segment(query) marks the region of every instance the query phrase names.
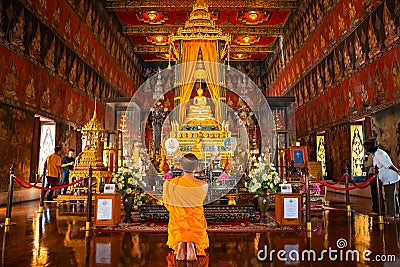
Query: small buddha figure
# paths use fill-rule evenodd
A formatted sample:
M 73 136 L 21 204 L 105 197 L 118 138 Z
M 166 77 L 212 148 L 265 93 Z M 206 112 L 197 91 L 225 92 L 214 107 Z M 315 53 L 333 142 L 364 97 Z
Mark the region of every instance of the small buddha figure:
M 35 36 L 32 41 L 29 49 L 29 53 L 30 57 L 38 61 L 42 60 L 41 59 L 40 51 L 41 47 L 40 44 L 41 40 L 41 36 L 40 27 L 37 27 Z
M 372 17 L 371 17 L 369 22 L 368 33 L 368 42 L 370 50 L 368 56 L 369 54 L 369 58 L 372 58 L 376 56 L 380 51 L 380 45 L 378 41 L 376 36 L 374 27 L 372 21 Z
M 9 33 L 9 37 L 10 43 L 20 50 L 23 51 L 25 50 L 24 43 L 24 33 L 25 21 L 24 12 L 21 12 L 20 16 L 19 16 L 17 21 L 10 32 Z
M 359 38 L 356 33 L 354 40 L 355 40 L 355 46 L 356 62 L 355 61 L 356 67 L 359 67 L 365 63 L 365 58 L 360 42 Z
M 55 70 L 54 64 L 55 46 L 55 39 L 53 39 L 53 40 L 50 47 L 44 60 L 46 67 L 47 67 L 52 71 L 54 72 Z
M 83 56 L 87 57 L 85 56 L 87 56 L 89 52 L 89 47 L 88 40 L 87 38 L 84 44 L 83 51 Z
M 334 66 L 335 82 L 336 82 L 342 78 L 341 68 L 339 63 L 341 55 L 339 50 L 337 55 L 335 50 L 333 60 Z
M 375 74 L 374 83 L 376 90 L 376 94 L 375 103 L 378 104 L 384 103 L 386 99 L 386 91 L 383 85 L 383 83 L 380 75 L 378 69 L 376 69 Z
M 319 58 L 319 56 L 316 42 L 314 42 L 313 47 L 313 55 L 315 60 L 318 60 Z
M 92 6 L 89 6 L 89 9 L 87 13 L 86 20 L 86 24 L 89 26 L 91 26 L 92 22 Z
M 315 89 L 314 82 L 311 78 L 310 83 L 310 99 L 312 99 L 315 95 Z
M 303 14 L 305 15 L 305 19 L 303 21 L 303 28 L 304 32 L 304 36 L 306 39 L 309 34 L 309 28 L 311 28 L 307 25 L 309 25 L 309 18 L 307 14 Z
M 353 71 L 351 63 L 351 59 L 349 55 L 348 48 L 348 47 L 346 44 L 344 47 L 344 59 L 345 75 L 347 76 Z
M 384 25 L 386 37 L 384 43 L 387 48 L 389 46 L 399 38 L 399 35 L 397 35 L 396 30 L 396 26 L 394 20 L 393 20 L 390 12 L 388 9 L 387 5 L 385 3 L 384 14 Z
M 398 62 L 396 56 L 393 61 L 392 69 L 392 73 L 394 86 L 394 97 L 396 98 L 400 97 L 400 71 Z
M 66 24 L 65 23 L 63 34 L 64 38 L 68 39 L 68 40 L 70 39 L 71 31 L 71 21 L 69 18 Z
M 66 79 L 66 54 L 65 49 L 64 51 L 61 58 L 58 68 L 58 74 L 64 79 Z
M 365 85 L 363 79 L 361 79 L 360 86 L 361 95 L 362 101 L 363 106 L 366 107 L 370 106 L 368 92 L 365 87 Z
M 84 92 L 86 93 L 87 90 L 84 85 L 85 83 L 85 77 L 84 72 L 83 70 L 80 76 L 80 80 L 79 78 L 78 85 L 79 89 L 80 89 Z
M 323 90 L 324 89 L 323 86 L 321 78 L 321 75 L 320 68 L 317 68 L 317 83 L 318 93 L 321 93 Z
M 6 76 L 5 82 L 5 86 L 4 95 L 15 100 L 17 100 L 18 99 L 16 91 L 17 91 L 16 88 L 18 88 L 19 81 L 18 78 L 18 73 L 16 65 L 14 61 L 12 61 L 12 64 Z
M 33 99 L 35 98 L 36 90 L 34 84 L 35 86 L 35 78 L 33 73 L 31 73 L 30 77 L 30 81 L 27 86 L 25 92 L 27 100 L 28 99 Z
M 42 96 L 41 99 L 40 104 L 41 102 L 41 107 L 46 110 L 48 110 L 50 107 L 50 89 L 48 85 L 45 91 L 44 91 Z
M 201 145 L 200 138 L 197 138 L 195 143 L 193 147 L 193 150 L 191 151 L 196 152 L 201 152 Z
M 331 85 L 331 77 L 330 72 L 328 66 L 328 61 L 327 63 L 326 61 L 324 70 L 325 76 L 325 85 L 326 87 L 330 87 Z
M 342 34 L 346 33 L 346 29 L 345 24 L 343 17 L 339 14 L 338 17 L 339 22 L 339 26 L 340 34 Z
M 319 25 L 322 20 L 323 15 L 322 14 L 320 6 L 317 2 L 316 4 L 316 8 L 317 18 L 317 24 Z
M 73 62 L 71 70 L 68 78 L 69 78 L 70 83 L 72 83 L 73 84 L 76 80 L 77 62 L 75 59 L 74 62 Z
M 350 112 L 353 112 L 355 107 L 355 103 L 356 105 L 354 94 L 352 93 L 352 89 L 350 84 L 348 88 L 348 92 L 349 106 Z
M 53 25 L 56 27 L 58 27 L 60 22 L 60 17 L 61 13 L 60 6 L 58 5 L 54 12 L 53 19 Z
M 332 24 L 330 24 L 329 29 L 329 35 L 330 43 L 333 44 L 334 44 L 336 40 L 334 30 Z
M 358 21 L 358 17 L 356 9 L 354 3 L 353 5 L 353 1 L 349 1 L 349 15 L 351 22 L 350 20 L 350 25 L 351 27 L 355 25 Z
M 321 46 L 321 48 L 324 54 L 325 53 L 327 52 L 327 49 L 324 35 L 321 35 L 321 41 L 320 39 Z
M 76 34 L 74 40 L 74 47 L 77 49 L 81 48 L 80 47 L 81 39 L 80 34 L 81 36 L 81 32 L 80 29 L 79 29 Z

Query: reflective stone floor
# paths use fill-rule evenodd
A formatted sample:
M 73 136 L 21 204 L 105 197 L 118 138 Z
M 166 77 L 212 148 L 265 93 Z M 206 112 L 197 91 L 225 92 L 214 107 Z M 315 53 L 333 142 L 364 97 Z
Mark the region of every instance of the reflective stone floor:
M 209 234 L 210 246 L 207 257 L 199 258 L 198 262 L 175 262 L 170 251 L 165 245 L 167 238 L 167 234 L 129 233 L 97 233 L 89 232 L 88 237 L 83 230 L 86 218 L 82 209 L 78 207 L 68 215 L 61 214 L 55 204 L 47 204 L 43 214 L 37 214 L 38 202 L 18 204 L 13 207 L 11 221 L 17 224 L 8 228 L 8 232 L 0 227 L 1 253 L 1 266 L 217 266 L 226 267 L 235 266 L 239 267 L 254 266 L 340 266 L 400 266 L 400 221 L 385 223 L 382 230 L 378 224 L 365 214 L 370 208 L 370 199 L 351 197 L 353 211 L 349 217 L 345 209 L 344 195 L 329 194 L 330 205 L 340 210 L 312 212 L 312 235 L 309 239 L 306 232 L 281 232 L 230 234 Z M 6 207 L 0 207 L 0 221 L 4 222 Z

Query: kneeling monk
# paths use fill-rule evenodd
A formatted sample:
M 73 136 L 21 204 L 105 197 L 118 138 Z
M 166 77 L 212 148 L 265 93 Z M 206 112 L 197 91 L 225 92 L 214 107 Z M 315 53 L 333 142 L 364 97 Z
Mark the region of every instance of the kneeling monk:
M 195 155 L 190 153 L 185 155 L 182 159 L 181 163 L 184 175 L 173 179 L 169 181 L 165 181 L 163 187 L 163 201 L 165 206 L 169 212 L 168 235 L 167 245 L 174 250 L 177 260 L 187 260 L 191 261 L 197 259 L 196 255 L 205 255 L 205 250 L 209 245 L 208 235 L 206 231 L 207 225 L 204 213 L 203 204 L 208 188 L 208 184 L 204 181 L 195 178 L 194 173 L 198 165 L 198 161 Z

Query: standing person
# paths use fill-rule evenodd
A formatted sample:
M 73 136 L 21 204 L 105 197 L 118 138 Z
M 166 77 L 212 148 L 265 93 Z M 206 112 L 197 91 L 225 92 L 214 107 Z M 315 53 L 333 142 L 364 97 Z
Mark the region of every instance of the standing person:
M 45 187 L 52 187 L 56 186 L 61 174 L 61 147 L 57 146 L 55 148 L 55 152 L 47 157 L 45 164 L 45 168 L 48 172 L 47 173 Z M 40 200 L 40 206 L 43 206 L 44 198 L 47 192 L 47 190 L 43 190 L 41 191 Z M 49 190 L 47 197 L 48 202 L 53 200 L 52 196 L 53 192 L 53 190 Z
M 197 157 L 194 154 L 190 153 L 184 156 L 181 161 L 182 168 L 184 172 L 183 176 L 177 177 L 169 181 L 165 181 L 163 187 L 163 201 L 165 206 L 169 212 L 168 235 L 167 245 L 174 250 L 177 260 L 185 260 L 192 261 L 197 260 L 197 255 L 205 256 L 205 250 L 209 245 L 209 239 L 206 231 L 207 225 L 204 213 L 203 204 L 208 189 L 208 185 L 205 181 L 199 180 L 194 177 L 195 170 L 197 169 L 198 163 Z
M 75 150 L 73 149 L 69 149 L 67 156 L 65 156 L 62 160 L 61 164 L 62 170 L 62 179 L 60 185 L 64 185 L 69 183 L 69 173 L 74 167 L 75 157 L 74 159 L 75 154 Z M 66 186 L 63 190 L 63 194 L 65 195 L 67 191 L 68 188 Z M 61 195 L 61 189 L 58 190 L 58 195 Z
M 382 182 L 384 187 L 387 211 L 387 216 L 386 214 L 385 219 L 392 220 L 396 217 L 399 217 L 400 210 L 396 198 L 396 185 L 400 178 L 399 174 L 400 170 L 394 166 L 388 154 L 383 150 L 378 148 L 377 142 L 373 140 L 369 140 L 364 143 L 364 147 L 368 155 L 369 154 L 374 154 L 373 164 L 378 171 L 378 177 Z
M 374 216 L 378 215 L 379 211 L 378 205 L 378 201 L 380 198 L 381 202 L 382 215 L 385 211 L 384 201 L 383 197 L 382 190 L 382 181 L 378 179 L 378 175 L 376 175 L 375 174 L 375 169 L 373 163 L 373 155 L 371 152 L 368 156 L 367 160 L 364 162 L 364 166 L 366 170 L 367 174 L 367 179 L 368 179 L 373 176 L 375 176 L 374 180 L 371 182 L 370 187 L 372 202 L 372 210 L 369 214 L 369 215 Z M 378 190 L 377 185 L 379 182 L 379 199 L 378 196 Z

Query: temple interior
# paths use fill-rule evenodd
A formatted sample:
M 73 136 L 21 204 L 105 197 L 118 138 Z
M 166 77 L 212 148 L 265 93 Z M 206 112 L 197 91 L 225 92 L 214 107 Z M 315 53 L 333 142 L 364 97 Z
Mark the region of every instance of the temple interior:
M 396 0 L 180 0 L 137 1 L 120 0 L 0 0 L 0 203 L 1 266 L 309 266 L 323 264 L 335 266 L 400 266 L 400 237 L 399 182 L 379 184 L 383 174 L 378 155 L 369 152 L 365 144 L 371 142 L 384 153 L 392 171 L 400 169 L 400 2 Z M 208 185 L 203 205 L 209 239 L 206 255 L 194 261 L 178 261 L 167 244 L 169 213 L 164 204 L 164 185 L 183 175 L 182 158 L 191 153 L 199 160 L 193 177 Z M 61 157 L 55 184 L 51 183 L 51 155 Z

